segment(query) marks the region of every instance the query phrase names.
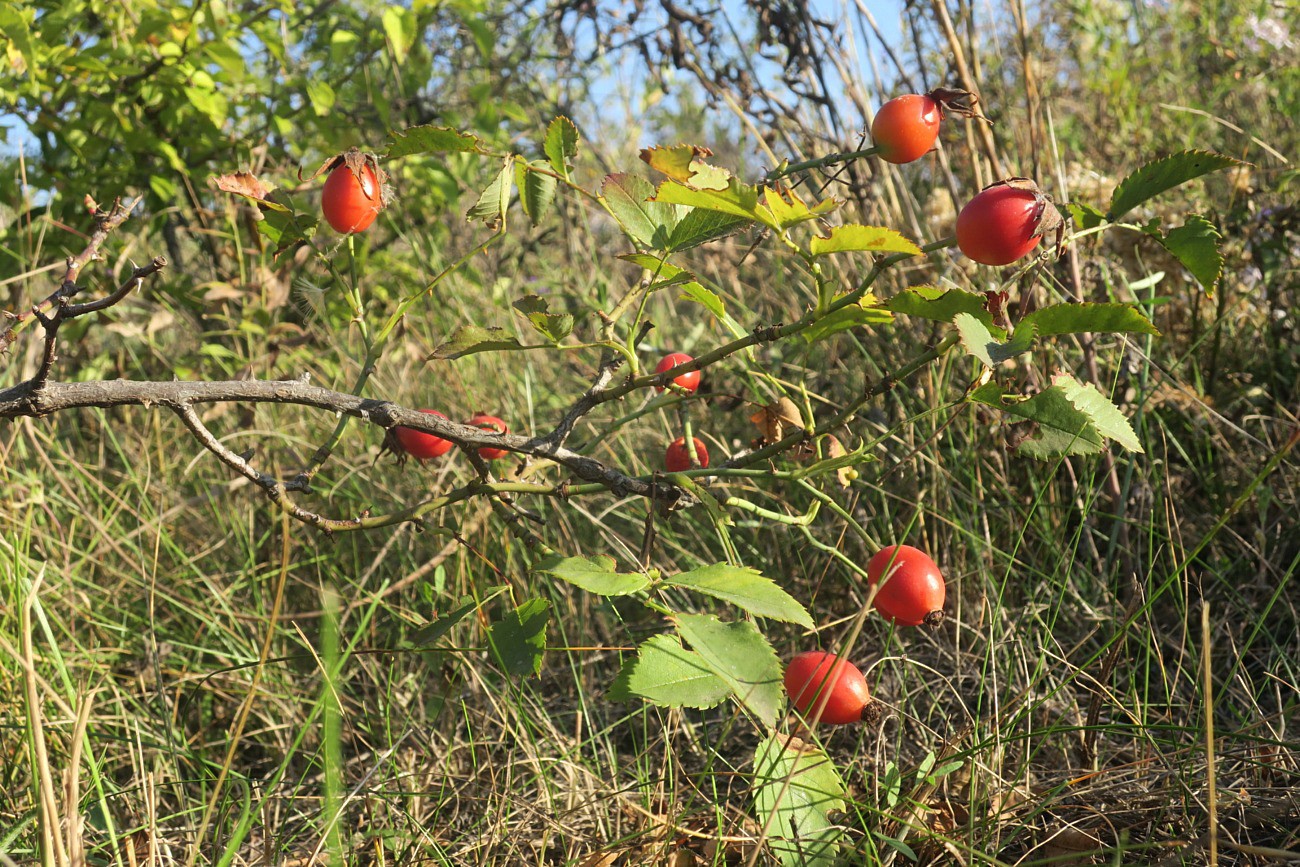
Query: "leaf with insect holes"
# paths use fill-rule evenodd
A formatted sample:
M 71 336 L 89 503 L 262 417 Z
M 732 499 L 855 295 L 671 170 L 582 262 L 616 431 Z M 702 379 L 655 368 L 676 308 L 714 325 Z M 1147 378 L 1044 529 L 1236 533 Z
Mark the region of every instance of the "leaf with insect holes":
M 673 146 L 658 146 L 642 149 L 639 157 L 652 168 L 673 179 L 696 189 L 725 189 L 732 174 L 725 169 L 708 164 L 705 159 L 713 154 L 707 147 L 685 144 Z
M 551 342 L 558 344 L 573 331 L 574 316 L 567 313 L 554 313 L 549 310 L 549 303 L 545 298 L 529 294 L 515 301 L 512 306 L 525 317 L 536 331 Z
M 975 316 L 962 312 L 954 317 L 953 324 L 957 329 L 967 353 L 975 357 L 989 368 L 1029 351 L 1032 346 L 1035 334 L 1033 326 L 1023 324 L 1017 328 L 1012 339 L 1004 343 L 996 339 L 988 327 Z
M 554 200 L 558 182 L 553 176 L 528 169 L 531 167 L 546 167 L 547 163 L 536 161 L 526 165 L 522 163 L 516 164 L 516 185 L 520 192 L 520 202 L 532 225 L 537 226 L 550 210 Z
M 546 641 L 546 634 L 551 614 L 551 603 L 546 599 L 535 598 L 527 601 L 514 610 L 506 612 L 501 619 L 491 625 L 488 631 L 488 644 L 493 657 L 506 673 L 513 676 L 536 675 L 540 673 Z
M 892 312 L 942 322 L 952 322 L 958 313 L 966 313 L 976 318 L 995 335 L 1004 336 L 1005 332 L 993 324 L 992 316 L 987 310 L 985 296 L 956 289 L 945 289 L 924 285 L 910 288 L 884 301 L 880 306 Z
M 533 571 L 555 576 L 588 592 L 607 597 L 623 596 L 637 593 L 650 585 L 649 579 L 641 573 L 621 573 L 616 570 L 614 558 L 604 555 L 598 555 L 593 559 L 552 555 L 538 564 Z
M 730 603 L 753 615 L 797 624 L 812 629 L 814 624 L 809 614 L 801 604 L 773 581 L 754 569 L 720 563 L 690 570 L 664 580 L 664 584 L 686 588 Z
M 1189 215 L 1183 225 L 1163 234 L 1157 230 L 1149 231 L 1164 247 L 1180 261 L 1207 292 L 1212 294 L 1222 273 L 1224 258 L 1218 244 L 1222 237 L 1216 226 L 1201 215 Z
M 893 314 L 880 306 L 877 297 L 868 292 L 860 299 L 837 309 L 819 319 L 800 333 L 803 339 L 810 344 L 823 340 L 833 335 L 858 326 L 873 326 L 893 322 Z
M 568 117 L 558 116 L 549 124 L 542 147 L 550 165 L 559 176 L 567 180 L 570 178 L 571 165 L 578 152 L 579 135 L 575 125 Z
M 462 597 L 455 608 L 415 631 L 409 638 L 409 644 L 418 647 L 428 647 L 446 634 L 458 623 L 471 613 L 508 589 L 508 585 L 500 585 L 487 589 L 480 600 L 470 596 Z
M 832 814 L 845 810 L 847 789 L 834 764 L 823 751 L 792 736 L 778 733 L 761 742 L 755 752 L 754 797 L 757 821 L 766 831 L 770 849 L 786 867 L 831 867 L 837 863 L 843 832 L 832 820 Z
M 815 237 L 810 241 L 809 250 L 813 256 L 818 256 L 839 252 L 906 253 L 912 255 L 920 255 L 921 251 L 917 245 L 893 229 L 855 224 L 846 224 L 833 228 L 827 237 Z
M 1195 150 L 1185 150 L 1145 164 L 1118 184 L 1114 191 L 1111 204 L 1106 213 L 1106 219 L 1113 222 L 1139 205 L 1164 192 L 1203 175 L 1229 167 L 1245 165 L 1242 161 L 1214 152 Z
M 454 359 L 480 352 L 517 349 L 522 345 L 506 329 L 498 327 L 483 327 L 475 325 L 465 325 L 457 328 L 448 339 L 441 344 L 429 355 L 428 359 Z
M 672 232 L 685 213 L 685 209 L 650 201 L 655 189 L 648 181 L 636 175 L 620 173 L 607 175 L 602 186 L 601 197 L 618 223 L 637 246 L 645 248 L 668 249 Z
M 504 219 L 513 187 L 512 159 L 508 158 L 504 162 L 503 166 L 494 179 L 482 192 L 476 203 L 467 214 L 467 221 L 479 220 L 495 230 Z
M 1043 337 L 1067 334 L 1094 333 L 1128 333 L 1158 335 L 1159 331 L 1141 312 L 1131 305 L 1116 303 L 1083 303 L 1075 304 L 1063 303 L 1040 308 L 1023 317 L 1017 327 L 1017 333 L 1026 326 L 1032 326 L 1037 336 Z
M 783 703 L 782 671 L 779 659 L 768 641 L 752 622 L 724 622 L 711 615 L 678 614 L 674 616 L 680 633 L 693 650 L 697 652 L 711 670 L 726 682 L 734 695 L 760 721 L 769 727 L 775 724 Z
M 639 646 L 636 655 L 627 659 L 607 694 L 612 701 L 627 701 L 636 695 L 658 706 L 704 709 L 714 707 L 731 695 L 731 687 L 711 669 L 700 654 L 684 648 L 677 637 L 662 634 L 654 636 Z
M 462 152 L 479 151 L 479 139 L 475 136 L 447 127 L 439 127 L 428 125 L 422 125 L 408 128 L 400 132 L 390 132 L 389 144 L 384 156 L 389 159 L 399 157 L 433 153 Z

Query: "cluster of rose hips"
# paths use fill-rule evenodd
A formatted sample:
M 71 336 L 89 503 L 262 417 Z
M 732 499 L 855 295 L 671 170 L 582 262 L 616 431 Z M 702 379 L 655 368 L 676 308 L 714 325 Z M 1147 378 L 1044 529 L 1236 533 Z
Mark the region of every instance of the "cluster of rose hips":
M 704 443 L 699 439 L 692 436 L 691 445 L 687 444 L 685 437 L 679 437 L 668 445 L 664 458 L 664 467 L 667 472 L 682 472 L 694 467 L 705 468 L 709 467 L 709 455 Z M 693 394 L 698 390 L 702 375 L 700 370 L 692 370 L 672 378 L 670 384 L 685 394 Z M 665 356 L 656 367 L 655 374 L 668 373 L 676 367 L 692 361 L 692 356 L 678 351 Z M 662 393 L 667 387 L 657 387 L 656 390 Z
M 806 722 L 839 725 L 875 720 L 879 712 L 870 695 L 864 675 L 852 662 L 825 651 L 813 650 L 797 654 L 786 667 L 783 682 L 791 702 Z M 873 607 L 884 617 L 899 626 L 937 626 L 943 619 L 943 607 L 946 595 L 944 579 L 936 563 L 920 549 L 906 545 L 885 547 L 870 559 L 867 570 Z
M 1031 179 L 1015 177 L 1001 180 L 986 187 L 963 207 L 955 223 L 958 248 L 972 260 L 985 265 L 1000 266 L 1010 264 L 1029 254 L 1046 234 L 1061 229 L 1062 219 L 1051 199 Z M 901 164 L 915 161 L 932 149 L 937 139 L 940 123 L 946 112 L 979 118 L 975 108 L 978 98 L 966 91 L 938 88 L 924 95 L 910 94 L 894 98 L 883 105 L 872 122 L 871 131 L 877 155 L 887 162 Z

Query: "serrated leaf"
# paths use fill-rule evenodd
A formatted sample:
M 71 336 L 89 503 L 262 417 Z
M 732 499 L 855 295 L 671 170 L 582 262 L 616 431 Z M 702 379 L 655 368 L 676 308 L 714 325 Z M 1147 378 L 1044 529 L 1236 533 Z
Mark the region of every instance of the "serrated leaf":
M 256 223 L 257 231 L 275 244 L 275 251 L 277 255 L 287 249 L 307 239 L 314 231 L 317 224 L 314 218 L 309 216 L 285 211 L 268 209 L 262 213 L 263 218 Z
M 679 614 L 675 617 L 680 633 L 693 650 L 699 653 L 711 670 L 726 682 L 734 695 L 767 727 L 775 724 L 783 704 L 782 673 L 780 662 L 768 641 L 751 622 L 724 622 L 710 615 Z
M 878 299 L 873 294 L 867 294 L 857 301 L 840 308 L 822 317 L 800 333 L 803 339 L 811 344 L 853 327 L 885 324 L 893 321 L 893 314 L 879 305 Z
M 991 314 L 986 310 L 984 296 L 957 289 L 946 290 L 931 286 L 915 286 L 884 301 L 880 306 L 893 312 L 941 322 L 952 322 L 957 314 L 966 313 L 976 318 L 995 335 L 1004 335 L 1005 331 L 994 326 Z
M 835 209 L 841 203 L 833 198 L 829 198 L 810 206 L 801 198 L 796 190 L 778 185 L 763 191 L 763 199 L 767 212 L 771 214 L 774 224 L 781 228 L 788 228 L 817 218 Z
M 840 252 L 854 252 L 861 251 L 870 252 L 905 253 L 913 255 L 920 255 L 921 251 L 917 245 L 893 229 L 855 224 L 848 224 L 834 227 L 827 237 L 814 237 L 810 242 L 809 249 L 812 255 L 817 256 Z
M 510 335 L 504 328 L 494 327 L 485 328 L 477 325 L 466 325 L 457 328 L 448 339 L 438 346 L 430 355 L 429 359 L 453 359 L 480 352 L 502 350 L 518 349 L 520 345 L 517 339 Z
M 1222 273 L 1224 258 L 1219 248 L 1220 234 L 1216 226 L 1201 215 L 1189 215 L 1183 226 L 1171 230 L 1165 235 L 1157 237 L 1161 244 L 1183 264 L 1208 293 L 1212 293 Z
M 983 322 L 973 315 L 962 312 L 954 317 L 953 324 L 957 329 L 966 352 L 975 357 L 988 367 L 992 367 L 1026 352 L 1031 348 L 1034 337 L 1034 330 L 1032 325 L 1021 324 L 1016 330 L 1012 339 L 1005 343 L 998 341 Z
M 824 752 L 792 736 L 778 733 L 761 742 L 755 753 L 754 795 L 756 815 L 760 825 L 767 829 L 770 848 L 786 867 L 831 867 L 837 862 L 842 830 L 831 821 L 831 814 L 845 809 L 847 788 L 834 765 Z
M 622 254 L 618 258 L 625 260 L 657 275 L 658 279 L 655 285 L 664 288 L 674 285 L 688 286 L 696 280 L 694 274 L 680 267 L 648 254 L 636 253 L 632 254 Z
M 660 706 L 704 709 L 714 707 L 730 696 L 732 691 L 728 684 L 713 671 L 699 654 L 683 647 L 678 639 L 669 635 L 656 635 L 639 646 L 636 655 L 625 662 L 608 695 L 613 701 L 626 700 L 635 695 Z
M 508 589 L 508 585 L 499 585 L 488 589 L 480 600 L 470 596 L 462 597 L 454 609 L 420 628 L 410 635 L 409 644 L 419 647 L 427 647 L 442 637 L 469 614 Z
M 467 214 L 467 221 L 480 220 L 493 229 L 497 228 L 504 219 L 513 186 L 512 159 L 507 158 L 492 182 L 485 187 L 476 203 Z
M 534 226 L 538 225 L 550 210 L 554 200 L 558 182 L 553 176 L 529 170 L 522 164 L 517 164 L 516 169 L 516 184 L 520 191 L 520 201 L 524 211 Z M 530 165 L 546 166 L 545 163 L 537 162 Z
M 742 230 L 752 224 L 748 219 L 714 211 L 699 209 L 692 209 L 687 211 L 672 230 L 666 245 L 662 248 L 670 252 L 675 252 L 693 248 L 707 242 L 731 235 Z
M 389 143 L 385 153 L 385 158 L 392 158 L 432 153 L 466 152 L 479 150 L 479 139 L 475 136 L 447 127 L 440 127 L 429 125 L 409 127 L 403 131 L 389 131 Z
M 1053 377 L 1053 387 L 1061 389 L 1073 405 L 1087 416 L 1094 428 L 1102 435 L 1114 440 L 1129 451 L 1143 453 L 1143 449 L 1129 421 L 1115 404 L 1090 383 L 1084 383 L 1067 374 L 1058 374 Z
M 663 580 L 665 584 L 683 587 L 730 603 L 753 615 L 793 623 L 812 628 L 814 624 L 809 614 L 801 604 L 769 578 L 754 569 L 720 563 L 691 570 Z
M 726 313 L 725 306 L 721 299 L 714 293 L 697 282 L 688 282 L 682 285 L 681 297 L 698 303 L 719 319 L 729 319 Z
M 1036 434 L 1024 440 L 1020 446 L 1020 451 L 1030 456 L 1041 459 L 1070 455 L 1085 455 L 1100 452 L 1104 446 L 1104 439 L 1091 424 L 1086 414 L 1077 409 L 1060 388 L 1051 387 L 1028 399 L 1009 394 L 995 383 L 987 383 L 971 392 L 968 399 L 995 407 L 1006 413 L 1037 423 Z
M 558 116 L 549 124 L 544 141 L 543 149 L 551 166 L 557 174 L 569 180 L 572 160 L 577 156 L 579 137 L 576 127 L 568 117 Z
M 637 246 L 665 250 L 669 249 L 672 232 L 685 212 L 681 209 L 649 200 L 654 193 L 654 187 L 647 181 L 639 176 L 628 174 L 611 174 L 606 177 L 602 186 L 601 197 L 618 223 Z
M 1112 303 L 1082 303 L 1078 304 L 1057 304 L 1035 310 L 1022 318 L 1017 328 L 1017 332 L 1026 325 L 1032 325 L 1038 337 L 1082 333 L 1133 333 L 1158 335 L 1159 331 L 1140 311 L 1128 304 Z
M 514 302 L 512 306 L 522 314 L 536 331 L 550 341 L 558 344 L 573 331 L 574 317 L 567 313 L 553 313 L 549 311 L 549 303 L 546 299 L 536 295 L 527 295 Z
M 1146 201 L 1166 191 L 1205 174 L 1233 166 L 1243 165 L 1242 161 L 1218 153 L 1196 150 L 1187 150 L 1147 163 L 1118 184 L 1114 191 L 1111 204 L 1106 213 L 1106 219 L 1112 222 Z
M 679 205 L 724 213 L 751 222 L 763 222 L 773 228 L 777 228 L 775 220 L 766 208 L 761 208 L 758 202 L 759 188 L 743 184 L 733 178 L 725 189 L 694 189 L 675 181 L 664 181 L 658 186 L 652 201 L 667 205 Z
M 534 676 L 540 673 L 546 640 L 546 632 L 549 624 L 551 604 L 548 600 L 535 598 L 527 601 L 514 610 L 508 612 L 499 620 L 491 625 L 488 631 L 489 648 L 494 658 L 506 673 L 513 676 Z
M 598 555 L 593 559 L 578 557 L 563 558 L 556 555 L 544 560 L 535 567 L 535 571 L 555 576 L 588 592 L 610 597 L 630 595 L 649 587 L 650 581 L 645 575 L 638 573 L 621 573 L 616 570 L 614 558 L 604 555 Z

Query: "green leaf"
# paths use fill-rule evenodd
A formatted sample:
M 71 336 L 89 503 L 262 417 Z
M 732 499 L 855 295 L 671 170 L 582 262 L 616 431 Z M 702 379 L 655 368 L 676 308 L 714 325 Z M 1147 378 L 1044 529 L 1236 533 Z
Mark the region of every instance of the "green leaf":
M 720 563 L 691 570 L 666 579 L 665 584 L 683 587 L 730 603 L 753 615 L 798 624 L 811 629 L 814 625 L 812 618 L 799 602 L 769 578 L 754 569 Z
M 1126 178 L 1115 188 L 1111 204 L 1106 214 L 1106 219 L 1113 222 L 1147 200 L 1197 177 L 1229 167 L 1243 165 L 1242 161 L 1223 155 L 1207 151 L 1187 150 L 1146 164 Z
M 672 252 L 690 249 L 710 241 L 734 234 L 750 225 L 750 221 L 744 218 L 714 211 L 699 209 L 691 209 L 683 215 L 672 230 L 667 242 L 661 249 Z
M 549 211 L 554 199 L 558 182 L 552 175 L 529 170 L 528 166 L 549 168 L 546 162 L 536 161 L 526 165 L 522 163 L 516 163 L 516 184 L 520 191 L 520 202 L 532 225 L 537 226 Z
M 488 631 L 489 648 L 494 658 L 506 673 L 515 676 L 536 675 L 540 673 L 550 615 L 551 602 L 539 597 L 527 601 L 516 609 L 508 612 L 498 621 L 492 624 Z
M 311 77 L 306 84 L 306 93 L 313 112 L 319 117 L 326 117 L 332 112 L 336 102 L 336 94 L 332 87 L 321 78 Z
M 834 765 L 824 752 L 792 736 L 778 733 L 761 742 L 755 753 L 754 794 L 756 814 L 760 825 L 767 829 L 770 847 L 784 866 L 793 867 L 832 867 L 837 861 L 842 831 L 831 820 L 831 814 L 845 809 L 846 787 Z
M 389 131 L 389 143 L 384 156 L 391 158 L 432 153 L 467 152 L 479 150 L 479 139 L 475 136 L 447 127 L 424 125 L 409 128 L 402 132 Z
M 970 393 L 969 399 L 996 407 L 1004 412 L 1038 423 L 1038 434 L 1024 441 L 1020 451 L 1038 458 L 1098 453 L 1105 445 L 1105 438 L 1109 437 L 1128 450 L 1141 453 L 1142 448 L 1128 420 L 1112 402 L 1092 385 L 1081 383 L 1067 373 L 1054 376 L 1052 386 L 1027 399 L 1007 393 L 995 383 L 988 383 Z
M 992 367 L 1026 352 L 1031 348 L 1035 333 L 1032 325 L 1021 324 L 1010 341 L 1003 343 L 997 340 L 986 325 L 973 315 L 963 312 L 956 315 L 953 322 L 957 329 L 967 353 L 975 357 L 988 367 Z
M 480 352 L 521 348 L 519 342 L 504 329 L 499 327 L 486 328 L 475 325 L 465 325 L 457 328 L 448 339 L 438 346 L 430 355 L 429 359 L 453 359 Z
M 1095 228 L 1103 223 L 1106 218 L 1102 212 L 1096 208 L 1085 203 L 1069 202 L 1065 206 L 1068 213 L 1080 230 L 1086 230 Z
M 567 313 L 553 313 L 549 311 L 549 301 L 537 295 L 526 295 L 513 303 L 513 307 L 526 317 L 536 331 L 551 342 L 558 344 L 573 331 L 574 316 Z
M 510 197 L 513 186 L 511 168 L 513 160 L 507 157 L 502 168 L 491 183 L 484 189 L 476 203 L 467 214 L 467 221 L 480 220 L 494 229 L 502 222 L 509 204 Z
M 678 639 L 669 635 L 656 635 L 639 646 L 637 654 L 626 661 L 607 696 L 613 700 L 627 700 L 632 696 L 639 696 L 659 706 L 705 709 L 718 705 L 732 693 L 726 682 L 713 672 L 700 654 L 684 648 Z
M 782 670 L 775 651 L 752 622 L 725 623 L 710 615 L 678 614 L 676 618 L 679 631 L 693 650 L 699 653 L 711 670 L 726 682 L 734 695 L 767 727 L 775 724 L 783 703 Z
M 651 582 L 645 575 L 638 573 L 621 573 L 616 571 L 614 558 L 598 554 L 595 559 L 576 557 L 564 558 L 554 554 L 538 564 L 533 571 L 555 576 L 588 592 L 608 597 L 629 595 L 647 588 Z
M 859 326 L 873 326 L 892 322 L 894 315 L 879 305 L 877 299 L 870 294 L 857 301 L 838 309 L 826 315 L 801 332 L 803 339 L 811 344 L 848 329 Z
M 551 166 L 557 174 L 566 180 L 570 178 L 571 163 L 578 153 L 579 136 L 576 127 L 568 117 L 558 116 L 552 120 L 548 127 L 544 140 L 543 149 Z
M 1127 450 L 1143 454 L 1143 449 L 1127 418 L 1111 400 L 1090 383 L 1083 383 L 1068 374 L 1059 374 L 1053 377 L 1053 387 L 1062 390 L 1073 405 L 1085 414 L 1099 433 L 1114 440 Z
M 639 157 L 652 168 L 679 182 L 698 189 L 725 189 L 732 174 L 725 169 L 711 165 L 703 160 L 713 154 L 708 148 L 686 144 L 681 144 L 674 146 L 656 146 L 643 149 Z
M 784 229 L 805 222 L 813 220 L 835 209 L 840 203 L 832 197 L 810 206 L 800 197 L 796 189 L 778 186 L 764 190 L 763 197 L 765 209 L 771 216 L 771 225 Z
M 881 304 L 884 309 L 894 312 L 941 322 L 952 322 L 958 313 L 966 313 L 974 317 L 996 334 L 1003 335 L 1004 331 L 994 326 L 991 314 L 986 310 L 984 296 L 957 289 L 946 290 L 931 286 L 915 286 L 888 299 Z
M 272 208 L 262 211 L 262 219 L 256 223 L 257 231 L 275 244 L 275 251 L 277 255 L 287 249 L 307 240 L 314 232 L 317 223 L 315 219 L 305 214 L 291 212 Z
M 409 644 L 419 647 L 428 647 L 446 634 L 459 622 L 475 610 L 493 599 L 509 588 L 507 584 L 488 588 L 482 599 L 476 599 L 471 596 L 462 597 L 454 609 L 420 628 L 410 635 Z
M 414 12 L 396 5 L 391 5 L 382 13 L 382 24 L 388 43 L 392 50 L 395 65 L 399 67 L 403 66 L 419 32 L 419 25 Z
M 793 479 L 808 479 L 815 478 L 835 472 L 841 469 L 875 461 L 876 457 L 868 452 L 864 446 L 853 451 L 833 457 L 829 457 L 811 464 L 794 469 L 790 474 Z
M 988 383 L 971 392 L 968 399 L 997 408 L 1004 412 L 1037 423 L 1037 432 L 1020 444 L 1020 451 L 1030 456 L 1041 459 L 1058 456 L 1095 454 L 1104 448 L 1104 440 L 1090 423 L 1086 415 L 1075 407 L 1060 388 L 1049 388 L 1027 399 L 1007 393 L 995 383 Z
M 760 209 L 758 201 L 759 189 L 755 187 L 743 184 L 733 178 L 725 189 L 694 189 L 675 181 L 665 181 L 660 184 L 651 201 L 668 205 L 680 205 L 728 214 L 752 222 L 763 222 L 773 228 L 779 228 L 767 208 Z
M 1207 292 L 1212 293 L 1222 273 L 1224 258 L 1219 248 L 1220 234 L 1216 226 L 1201 215 L 1189 215 L 1183 226 L 1172 229 L 1162 236 L 1156 232 L 1157 240 L 1186 267 Z
M 1133 333 L 1158 335 L 1159 331 L 1141 312 L 1131 305 L 1116 303 L 1087 303 L 1073 304 L 1063 303 L 1037 309 L 1022 318 L 1017 328 L 1017 333 L 1025 326 L 1032 325 L 1038 337 L 1082 333 Z
M 649 182 L 639 176 L 621 173 L 608 175 L 603 182 L 601 195 L 602 199 L 625 232 L 637 246 L 649 248 L 668 249 L 672 231 L 677 225 L 682 215 L 681 209 L 647 200 L 655 191 Z
M 896 231 L 888 228 L 851 224 L 834 227 L 828 237 L 815 237 L 811 240 L 809 248 L 812 255 L 817 256 L 840 252 L 864 251 L 869 252 L 905 253 L 913 255 L 920 255 L 921 251 L 917 245 Z

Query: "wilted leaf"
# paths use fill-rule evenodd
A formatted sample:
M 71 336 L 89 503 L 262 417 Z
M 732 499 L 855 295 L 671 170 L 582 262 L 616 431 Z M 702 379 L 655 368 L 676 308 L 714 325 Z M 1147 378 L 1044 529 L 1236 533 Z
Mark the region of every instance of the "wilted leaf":
M 761 407 L 748 419 L 759 428 L 763 440 L 769 443 L 778 441 L 797 430 L 804 430 L 803 417 L 797 406 L 788 398 L 782 397 L 773 405 Z
M 273 188 L 262 181 L 256 175 L 246 172 L 237 172 L 226 175 L 215 176 L 210 179 L 219 190 L 237 195 L 267 206 L 281 210 L 287 210 L 284 206 L 267 200 Z

